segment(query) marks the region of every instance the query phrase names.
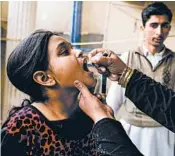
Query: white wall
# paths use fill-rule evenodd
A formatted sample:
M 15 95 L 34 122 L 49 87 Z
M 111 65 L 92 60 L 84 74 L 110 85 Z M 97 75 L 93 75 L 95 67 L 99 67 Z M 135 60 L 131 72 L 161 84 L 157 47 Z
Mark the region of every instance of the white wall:
M 6 21 L 7 20 L 8 10 L 8 2 L 4 1 L 2 1 L 0 2 L 1 6 L 1 19 L 2 21 Z
M 138 44 L 140 37 L 141 33 L 139 30 L 139 26 L 141 22 L 140 19 L 141 8 L 137 6 L 133 7 L 125 2 L 111 2 L 109 8 L 109 15 L 107 21 L 107 26 L 105 34 L 105 38 L 108 43 L 105 45 L 104 46 L 108 48 L 117 52 L 117 53 L 121 53 L 133 47 L 134 47 L 135 44 Z M 117 41 L 115 42 L 111 42 L 109 41 Z
M 104 30 L 105 22 L 105 17 L 107 9 L 108 3 L 107 1 L 83 1 L 83 5 L 82 18 L 82 33 L 90 33 L 99 34 L 103 34 Z
M 141 20 L 141 12 L 144 6 L 151 2 L 129 2 L 109 1 L 111 2 L 103 1 L 83 1 L 82 16 L 82 27 L 81 34 L 104 34 L 104 39 L 108 42 L 103 46 L 110 49 L 118 53 L 122 53 L 127 50 L 134 47 L 140 43 L 143 38 L 143 35 L 139 28 L 142 25 Z M 73 1 L 37 1 L 36 25 L 36 29 L 41 28 L 63 32 L 69 34 L 71 33 L 72 21 Z M 174 37 L 169 37 L 165 43 L 169 47 L 175 50 Z M 173 11 L 175 15 L 175 2 L 165 2 Z M 175 35 L 175 16 L 172 22 L 172 29 L 170 35 Z M 92 38 L 91 43 L 96 40 Z
M 143 34 L 141 30 L 140 29 L 141 24 L 142 26 L 141 16 L 141 12 L 144 6 L 145 7 L 149 2 L 111 2 L 110 4 L 109 15 L 107 21 L 107 28 L 105 34 L 104 33 L 107 44 L 104 44 L 104 47 L 108 48 L 114 51 L 119 54 L 129 50 L 129 49 L 133 48 L 141 43 L 143 39 Z M 175 50 L 175 43 L 174 45 L 175 39 L 175 17 L 174 17 L 172 21 L 172 27 L 171 31 L 169 35 L 171 36 L 173 35 L 174 37 L 168 37 L 165 43 L 168 47 Z M 175 2 L 165 2 L 170 9 L 171 9 L 175 16 Z
M 72 16 L 72 8 L 73 1 L 38 1 L 37 4 L 36 25 L 36 29 L 41 29 L 39 28 L 47 29 L 55 31 L 66 32 L 70 32 L 71 28 Z
M 83 1 L 82 18 L 82 34 L 101 34 L 105 33 L 105 39 L 109 42 L 103 46 L 120 53 L 126 51 L 134 46 L 139 43 L 142 38 L 142 33 L 139 29 L 141 22 L 141 12 L 142 8 L 150 2 L 142 2 L 137 1 L 133 2 L 105 1 Z M 36 25 L 36 29 L 40 28 L 58 31 L 64 32 L 70 34 L 72 25 L 72 21 L 73 1 L 37 1 Z M 174 16 L 172 23 L 172 29 L 169 35 L 175 35 L 175 1 L 170 2 L 164 2 L 173 10 Z M 175 50 L 174 37 L 169 37 L 165 43 L 171 48 Z M 7 13 L 7 9 L 2 9 L 2 18 L 6 19 Z M 7 8 L 8 3 L 2 2 L 2 7 Z M 116 42 L 111 42 L 112 41 L 118 41 Z M 92 40 L 93 43 L 93 37 Z
M 168 7 L 172 10 L 173 14 L 174 15 L 171 23 L 172 27 L 169 35 L 170 37 L 169 36 L 165 42 L 166 45 L 175 52 L 175 1 L 168 1 L 170 2 L 165 2 L 165 5 L 166 3 Z
M 37 5 L 36 29 L 41 28 L 42 28 L 59 31 L 64 32 L 70 34 L 72 25 L 72 17 L 73 5 L 73 1 L 53 1 L 55 2 L 49 1 L 39 1 L 38 0 Z M 83 1 L 82 12 L 82 34 L 92 33 L 97 34 L 103 34 L 104 28 L 106 9 L 107 5 L 105 5 L 109 2 L 97 1 Z

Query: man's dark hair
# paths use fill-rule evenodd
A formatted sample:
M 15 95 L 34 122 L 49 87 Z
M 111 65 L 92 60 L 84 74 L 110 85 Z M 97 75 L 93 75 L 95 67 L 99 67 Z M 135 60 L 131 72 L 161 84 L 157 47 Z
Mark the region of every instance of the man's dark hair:
M 144 27 L 146 23 L 149 19 L 151 15 L 165 15 L 169 18 L 168 19 L 170 23 L 172 19 L 172 13 L 171 11 L 164 3 L 160 2 L 155 2 L 150 4 L 145 8 L 143 9 L 142 14 L 142 22 Z

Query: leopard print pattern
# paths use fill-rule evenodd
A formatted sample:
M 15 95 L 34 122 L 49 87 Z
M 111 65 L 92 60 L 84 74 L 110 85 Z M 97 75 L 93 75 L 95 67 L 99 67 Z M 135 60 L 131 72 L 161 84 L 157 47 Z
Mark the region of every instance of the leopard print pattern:
M 21 109 L 21 110 L 14 114 L 3 128 L 8 135 L 15 137 L 18 141 L 19 143 L 24 145 L 24 150 L 25 148 L 26 155 L 49 156 L 92 156 L 96 155 L 95 148 L 95 144 L 92 138 L 90 133 L 85 136 L 84 138 L 76 140 L 72 140 L 66 139 L 60 136 L 59 135 L 59 128 L 57 132 L 56 132 L 51 128 L 48 125 L 45 120 L 41 118 L 39 114 L 36 111 L 29 107 L 25 107 Z

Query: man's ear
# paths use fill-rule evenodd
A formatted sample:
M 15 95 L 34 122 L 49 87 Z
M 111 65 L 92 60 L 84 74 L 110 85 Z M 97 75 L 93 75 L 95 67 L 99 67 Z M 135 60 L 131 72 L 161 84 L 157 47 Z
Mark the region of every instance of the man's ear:
M 56 85 L 56 81 L 55 81 L 54 77 L 46 72 L 42 71 L 36 71 L 33 75 L 33 80 L 37 83 L 44 86 L 51 86 L 49 87 Z

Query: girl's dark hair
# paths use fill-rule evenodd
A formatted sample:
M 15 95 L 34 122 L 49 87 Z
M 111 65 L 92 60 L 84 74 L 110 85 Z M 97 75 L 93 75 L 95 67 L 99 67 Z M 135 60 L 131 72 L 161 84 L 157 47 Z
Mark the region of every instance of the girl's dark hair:
M 144 27 L 146 23 L 149 19 L 151 15 L 165 15 L 169 18 L 168 19 L 170 23 L 172 19 L 172 13 L 171 11 L 164 3 L 160 2 L 154 2 L 150 4 L 145 8 L 143 9 L 142 14 L 142 22 Z
M 29 95 L 31 99 L 31 102 L 30 101 L 25 99 L 22 104 L 24 106 L 26 102 L 30 103 L 36 101 L 44 101 L 45 99 L 41 86 L 34 81 L 33 79 L 33 75 L 35 71 L 40 70 L 44 71 L 47 70 L 48 66 L 48 43 L 49 39 L 54 33 L 50 31 L 42 30 L 38 30 L 33 33 L 20 42 L 20 43 L 13 51 L 10 55 L 8 59 L 7 66 L 7 74 L 9 79 L 14 86 L 21 91 Z M 12 109 L 10 114 L 11 116 L 15 111 L 12 110 L 18 110 L 22 107 L 18 107 Z

